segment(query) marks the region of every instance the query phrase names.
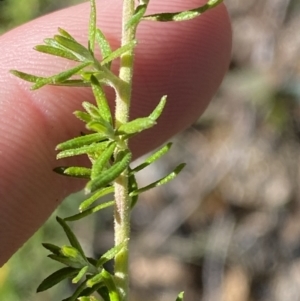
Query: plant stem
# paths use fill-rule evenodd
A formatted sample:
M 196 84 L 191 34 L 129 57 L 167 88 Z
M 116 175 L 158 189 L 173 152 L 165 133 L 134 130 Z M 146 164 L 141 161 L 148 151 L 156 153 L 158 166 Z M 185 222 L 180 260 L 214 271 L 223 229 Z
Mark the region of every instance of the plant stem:
M 114 214 L 115 246 L 125 242 L 124 248 L 115 258 L 115 278 L 116 284 L 119 289 L 121 297 L 121 301 L 129 301 L 129 289 L 128 256 L 129 258 L 128 248 L 130 232 L 130 198 L 128 195 L 128 169 L 115 180 L 115 212 Z M 133 50 L 122 55 L 120 59 L 120 68 L 119 77 L 125 84 L 123 89 L 117 94 L 116 99 L 115 124 L 116 128 L 125 123 L 128 122 L 131 95 L 133 68 Z M 135 7 L 134 0 L 124 0 L 123 3 L 122 28 L 122 46 L 127 44 L 133 40 L 135 36 L 135 30 L 131 27 L 126 29 L 126 25 L 129 19 L 133 16 Z M 128 141 L 124 141 L 126 147 Z M 115 157 L 118 153 L 120 149 L 115 153 Z

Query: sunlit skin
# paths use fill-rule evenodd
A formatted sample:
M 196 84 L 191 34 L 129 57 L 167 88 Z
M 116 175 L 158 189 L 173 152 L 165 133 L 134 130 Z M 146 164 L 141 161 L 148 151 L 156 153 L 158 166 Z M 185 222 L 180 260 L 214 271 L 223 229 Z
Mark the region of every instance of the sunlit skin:
M 79 135 L 84 125 L 73 116 L 72 112 L 81 107 L 82 100 L 91 100 L 92 94 L 88 88 L 69 88 L 48 86 L 34 92 L 30 91 L 30 84 L 9 74 L 9 70 L 13 69 L 44 76 L 67 69 L 72 64 L 65 60 L 38 53 L 31 48 L 38 44 L 42 44 L 43 39 L 57 34 L 57 27 L 63 27 L 84 44 L 86 39 L 89 11 L 89 2 L 39 18 L 0 36 L 1 53 L 0 64 L 0 156 L 1 160 L 0 177 L 0 267 L 34 234 L 67 195 L 82 188 L 85 182 L 57 175 L 52 170 L 55 166 L 75 163 L 68 161 L 56 161 L 55 147 L 58 143 Z M 231 31 L 229 17 L 223 4 L 198 18 L 181 23 L 163 23 L 145 22 L 140 25 L 137 34 L 138 45 L 136 49 L 132 105 L 132 117 L 145 116 L 151 112 L 163 95 L 168 95 L 168 103 L 157 125 L 152 129 L 143 133 L 130 143 L 135 157 L 153 149 L 194 122 L 205 109 L 217 90 L 228 68 L 231 49 Z M 106 34 L 114 49 L 119 46 L 121 21 L 121 6 L 119 0 L 99 0 L 98 5 L 98 25 Z M 205 0 L 151 0 L 148 13 L 156 13 L 164 11 L 178 11 L 202 5 Z M 107 90 L 112 107 L 114 98 L 113 91 Z

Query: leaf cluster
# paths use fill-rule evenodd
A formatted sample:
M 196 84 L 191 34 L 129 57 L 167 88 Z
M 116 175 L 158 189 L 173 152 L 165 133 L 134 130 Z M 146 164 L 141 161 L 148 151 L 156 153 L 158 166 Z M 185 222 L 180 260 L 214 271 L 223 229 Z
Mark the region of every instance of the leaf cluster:
M 90 0 L 91 8 L 89 27 L 89 41 L 87 47 L 78 42 L 72 35 L 62 28 L 58 28 L 58 34 L 51 38 L 44 39 L 44 44 L 35 46 L 36 51 L 63 58 L 75 62 L 75 66 L 57 74 L 47 77 L 38 76 L 15 70 L 10 71 L 15 75 L 32 83 L 32 90 L 38 89 L 46 85 L 50 85 L 74 87 L 91 87 L 95 99 L 94 103 L 84 101 L 82 105 L 83 109 L 73 112 L 76 117 L 85 123 L 86 133 L 57 145 L 57 159 L 86 155 L 90 161 L 90 166 L 59 166 L 53 170 L 61 175 L 78 178 L 83 178 L 87 180 L 85 191 L 88 197 L 79 205 L 79 213 L 62 219 L 57 217 L 58 222 L 64 231 L 70 244 L 60 247 L 50 244 L 42 244 L 51 253 L 48 257 L 66 266 L 47 277 L 38 287 L 37 292 L 46 290 L 66 279 L 72 279 L 73 283 L 78 285 L 73 295 L 62 301 L 96 301 L 92 294 L 97 292 L 104 301 L 122 301 L 121 293 L 116 285 L 115 276 L 106 270 L 103 265 L 108 261 L 114 259 L 118 253 L 122 251 L 125 242 L 113 247 L 97 259 L 87 257 L 75 235 L 67 223 L 77 220 L 114 205 L 115 199 L 103 203 L 100 199 L 114 192 L 114 182 L 120 175 L 125 174 L 128 178 L 128 194 L 131 199 L 130 210 L 135 206 L 141 193 L 153 188 L 167 183 L 176 177 L 180 172 L 185 164 L 178 165 L 171 173 L 144 187 L 138 187 L 136 176 L 138 172 L 157 161 L 170 150 L 172 144 L 168 143 L 149 157 L 141 164 L 134 168 L 130 167 L 132 155 L 128 147 L 128 139 L 154 126 L 162 113 L 166 103 L 166 96 L 162 97 L 159 103 L 149 116 L 139 118 L 120 124 L 114 120 L 103 86 L 113 87 L 117 95 L 121 95 L 126 84 L 116 75 L 111 71 L 111 65 L 114 60 L 132 50 L 136 44 L 135 39 L 113 51 L 102 31 L 96 27 L 96 7 L 95 0 Z M 195 9 L 183 12 L 145 15 L 149 0 L 140 0 L 132 17 L 125 26 L 134 30 L 142 20 L 169 21 L 181 21 L 191 19 L 219 4 L 223 0 L 209 0 L 205 5 Z M 97 46 L 100 50 L 101 56 L 100 61 L 95 54 Z M 183 300 L 183 293 L 179 293 L 177 301 Z

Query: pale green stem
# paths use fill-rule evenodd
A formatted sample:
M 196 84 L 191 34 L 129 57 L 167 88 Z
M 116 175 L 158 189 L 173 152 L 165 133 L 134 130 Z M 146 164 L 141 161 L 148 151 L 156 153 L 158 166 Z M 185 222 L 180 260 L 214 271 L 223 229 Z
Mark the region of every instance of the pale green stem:
M 128 195 L 128 172 L 127 170 L 115 180 L 115 215 L 114 219 L 115 235 L 115 246 L 125 241 L 125 245 L 123 249 L 115 258 L 115 276 L 116 284 L 121 294 L 121 301 L 129 301 L 129 290 L 128 259 L 129 255 L 128 251 L 128 247 L 130 232 L 130 198 Z M 125 82 L 124 88 L 117 94 L 116 101 L 115 122 L 117 127 L 124 123 L 128 122 L 131 94 L 133 67 L 133 51 L 130 51 L 121 56 L 120 61 L 120 69 L 119 76 L 122 81 Z M 134 28 L 124 29 L 129 19 L 133 16 L 135 7 L 135 0 L 123 0 L 122 33 L 122 46 L 134 40 L 135 32 Z

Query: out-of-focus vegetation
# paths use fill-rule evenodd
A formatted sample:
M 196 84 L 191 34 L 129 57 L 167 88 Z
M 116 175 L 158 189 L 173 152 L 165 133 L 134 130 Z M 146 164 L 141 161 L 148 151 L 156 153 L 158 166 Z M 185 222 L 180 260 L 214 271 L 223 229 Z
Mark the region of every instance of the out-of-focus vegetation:
M 24 1 L 16 0 L 5 0 L 0 2 L 0 34 L 14 27 L 24 23 L 33 19 L 37 17 L 51 12 L 71 5 L 81 3 L 85 1 L 81 0 L 67 0 L 63 1 L 41 0 L 28 0 Z
M 232 18 L 234 41 L 231 68 L 218 93 L 206 112 L 197 123 L 176 138 L 173 152 L 158 168 L 148 170 L 139 180 L 142 186 L 166 171 L 178 161 L 187 161 L 187 167 L 181 176 L 167 187 L 151 191 L 145 194 L 133 214 L 133 229 L 131 262 L 132 278 L 132 301 L 173 300 L 179 288 L 186 291 L 186 300 L 221 301 L 291 301 L 300 300 L 300 138 L 300 5 L 298 0 L 245 1 L 225 0 Z M 59 226 L 50 220 L 0 272 L 0 299 L 17 301 L 56 300 L 60 294 L 66 295 L 65 286 L 36 296 L 34 290 L 39 281 L 50 272 L 51 268 L 40 245 L 40 241 L 53 241 Z M 49 12 L 59 1 L 11 0 L 0 4 L 1 31 L 41 14 Z M 94 246 L 88 251 L 100 254 L 111 246 L 113 237 L 111 219 L 102 215 L 91 221 L 89 225 L 82 224 L 75 227 L 86 246 Z M 75 201 L 74 196 L 60 208 L 62 217 Z M 94 235 L 88 236 L 90 229 L 94 229 Z M 45 271 L 39 267 L 45 265 Z

